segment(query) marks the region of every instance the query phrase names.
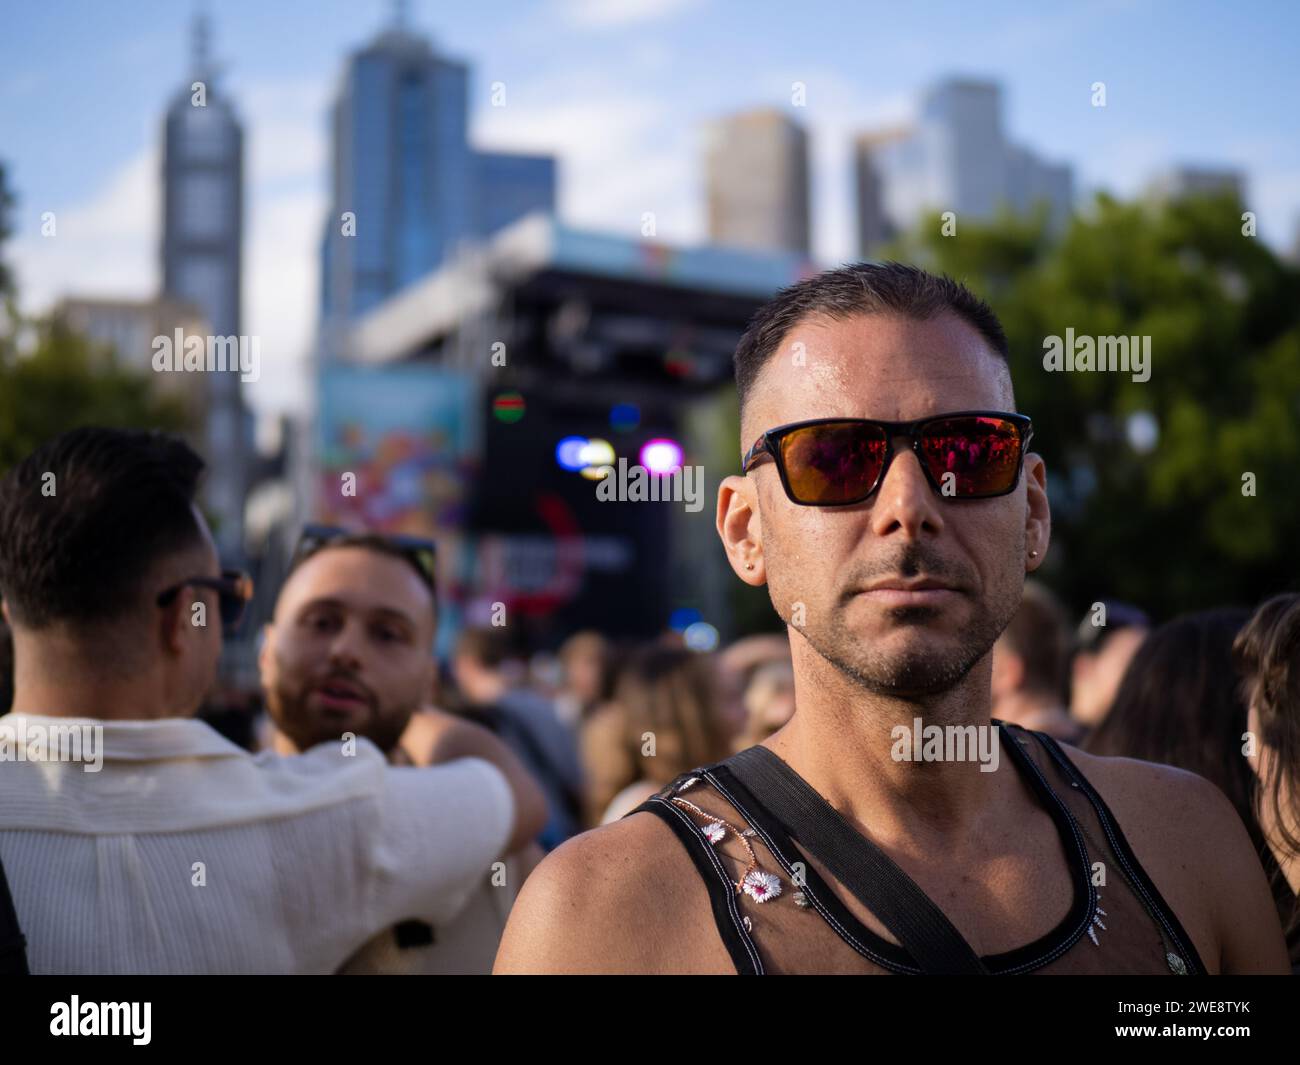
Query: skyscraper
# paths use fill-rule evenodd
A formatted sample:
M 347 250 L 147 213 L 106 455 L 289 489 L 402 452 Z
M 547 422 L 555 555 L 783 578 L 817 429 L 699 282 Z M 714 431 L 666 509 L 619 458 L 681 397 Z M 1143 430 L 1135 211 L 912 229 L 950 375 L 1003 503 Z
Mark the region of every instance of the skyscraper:
M 868 257 L 879 242 L 911 226 L 927 210 L 952 211 L 960 218 L 988 220 L 1001 206 L 1025 213 L 1043 202 L 1047 205 L 1051 227 L 1063 227 L 1073 205 L 1073 176 L 1068 166 L 1045 163 L 1029 149 L 1010 143 L 1003 129 L 1001 88 L 993 82 L 954 78 L 936 84 L 925 95 L 914 127 L 859 137 L 855 145 L 854 158 L 860 253 Z
M 808 142 L 806 131 L 778 109 L 765 109 L 729 116 L 710 124 L 706 131 L 705 161 L 709 234 L 714 243 L 748 249 L 809 254 L 810 237 Z
M 1147 185 L 1147 193 L 1155 199 L 1178 199 L 1191 196 L 1230 193 L 1244 202 L 1246 198 L 1246 177 L 1240 170 L 1223 166 L 1218 167 L 1179 165 L 1158 172 Z
M 487 235 L 532 210 L 554 211 L 555 171 L 553 158 L 476 152 L 467 138 L 468 68 L 464 63 L 437 54 L 426 39 L 405 28 L 400 10 L 397 21 L 349 59 L 332 113 L 333 148 L 330 207 L 322 239 L 322 325 L 343 325 L 439 266 L 462 242 Z
M 207 21 L 200 15 L 194 22 L 192 72 L 167 109 L 164 128 L 162 278 L 163 294 L 192 303 L 201 311 L 215 337 L 237 337 L 242 334 L 241 289 L 243 134 L 233 106 L 216 85 L 217 69 L 209 55 Z M 208 371 L 206 377 L 207 408 L 204 456 L 208 464 L 204 500 L 215 518 L 214 534 L 223 553 L 234 557 L 242 551 L 242 523 L 252 426 L 242 400 L 240 374 L 228 371 Z

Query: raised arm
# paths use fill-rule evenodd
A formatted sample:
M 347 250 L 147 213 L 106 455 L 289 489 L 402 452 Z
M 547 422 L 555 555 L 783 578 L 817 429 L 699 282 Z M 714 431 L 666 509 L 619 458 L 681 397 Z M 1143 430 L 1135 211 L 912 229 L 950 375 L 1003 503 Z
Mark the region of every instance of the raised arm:
M 504 853 L 513 853 L 533 841 L 547 823 L 548 811 L 545 795 L 523 764 L 506 745 L 485 728 L 445 712 L 430 709 L 421 711 L 412 719 L 412 727 L 402 739 L 417 744 L 427 756 L 427 764 L 435 765 L 469 757 L 476 757 L 488 761 L 500 770 L 507 780 L 515 804 L 515 821 Z

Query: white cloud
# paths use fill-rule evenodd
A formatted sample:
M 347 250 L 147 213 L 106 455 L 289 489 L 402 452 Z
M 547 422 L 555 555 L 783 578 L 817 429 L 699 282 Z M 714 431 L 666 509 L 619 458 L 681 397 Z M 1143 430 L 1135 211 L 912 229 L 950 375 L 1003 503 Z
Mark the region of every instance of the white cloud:
M 269 182 L 298 181 L 317 185 L 326 173 L 329 147 L 326 123 L 331 89 L 322 79 L 278 82 L 259 81 L 242 84 L 233 92 L 248 138 L 247 178 L 254 188 Z
M 322 221 L 326 210 L 329 145 L 326 122 L 331 87 L 319 80 L 249 82 L 234 91 L 246 131 L 246 202 L 243 294 L 245 329 L 261 338 L 262 375 L 258 383 L 244 386 L 245 401 L 259 411 L 307 408 L 307 356 L 318 314 L 319 245 Z
M 24 193 L 22 228 L 13 244 L 12 259 L 19 286 L 20 305 L 29 312 L 43 312 L 64 295 L 148 298 L 155 290 L 159 273 L 160 190 L 160 157 L 156 144 L 143 150 L 112 174 L 102 191 L 80 204 L 42 203 L 38 191 Z M 56 235 L 41 236 L 41 216 L 48 211 L 54 212 Z
M 858 83 L 830 69 L 815 67 L 795 67 L 773 77 L 770 90 L 772 96 L 789 101 L 792 83 L 801 82 L 805 88 L 806 106 L 782 108 L 789 116 L 808 131 L 809 141 L 813 253 L 816 260 L 832 265 L 859 258 L 853 163 L 853 142 L 860 133 L 906 125 L 915 118 L 917 94 L 897 91 L 883 96 L 866 93 Z
M 692 125 L 679 122 L 675 114 L 659 100 L 634 94 L 618 95 L 607 92 L 570 93 L 550 106 L 535 109 L 526 105 L 484 109 L 476 126 L 476 143 L 486 148 L 552 152 L 559 158 L 560 214 L 571 225 L 628 233 L 639 232 L 643 211 L 655 212 L 658 239 L 687 243 L 701 238 L 699 191 L 693 165 L 694 141 Z M 555 98 L 548 93 L 534 95 L 538 98 Z
M 1077 158 L 1076 183 L 1085 196 L 1093 189 L 1103 189 L 1121 198 L 1129 198 L 1141 194 L 1151 179 L 1161 170 L 1168 169 L 1172 155 L 1172 146 L 1167 136 L 1156 134 L 1133 134 L 1102 143 L 1097 150 Z
M 1288 252 L 1300 239 L 1300 169 L 1289 170 L 1269 168 L 1250 173 L 1247 185 L 1247 207 L 1257 213 L 1261 235 L 1279 252 Z
M 697 0 L 561 0 L 558 6 L 561 17 L 569 25 L 585 29 L 599 29 L 645 23 L 667 18 L 697 5 Z
M 325 208 L 325 90 L 306 83 L 266 83 L 233 92 L 246 132 L 244 248 L 243 264 L 244 332 L 261 337 L 262 380 L 245 386 L 245 399 L 258 410 L 304 407 L 305 359 L 317 315 L 319 232 Z M 130 160 L 90 199 L 69 205 L 44 204 L 32 193 L 24 194 L 22 231 L 14 240 L 11 252 L 23 308 L 39 314 L 67 295 L 147 299 L 156 293 L 160 282 L 161 170 L 159 144 L 153 143 Z M 40 236 L 40 214 L 55 211 L 57 236 Z

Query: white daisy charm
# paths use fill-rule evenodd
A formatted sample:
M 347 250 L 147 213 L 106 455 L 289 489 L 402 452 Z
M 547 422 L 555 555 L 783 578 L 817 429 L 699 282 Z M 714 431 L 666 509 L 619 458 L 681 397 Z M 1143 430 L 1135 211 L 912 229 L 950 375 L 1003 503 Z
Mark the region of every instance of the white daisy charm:
M 757 902 L 761 903 L 777 897 L 781 894 L 781 881 L 775 875 L 757 870 L 753 870 L 747 874 L 742 882 L 742 890 Z
M 715 821 L 706 823 L 702 828 L 702 831 L 707 840 L 712 844 L 717 844 L 725 838 L 726 834 L 725 826 L 720 822 Z

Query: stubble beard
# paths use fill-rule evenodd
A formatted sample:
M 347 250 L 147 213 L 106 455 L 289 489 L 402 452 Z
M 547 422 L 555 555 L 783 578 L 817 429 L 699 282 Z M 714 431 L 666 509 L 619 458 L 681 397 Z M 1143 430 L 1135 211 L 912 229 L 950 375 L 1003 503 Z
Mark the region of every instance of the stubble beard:
M 841 606 L 834 609 L 825 628 L 806 626 L 801 632 L 811 647 L 836 670 L 854 684 L 872 695 L 893 699 L 918 700 L 941 695 L 958 686 L 992 647 L 1003 627 L 986 611 L 981 611 L 971 624 L 963 627 L 964 638 L 956 644 L 925 637 L 924 623 L 938 616 L 938 611 L 928 607 L 910 607 L 891 610 L 888 615 L 898 624 L 916 627 L 918 636 L 901 652 L 885 654 L 855 639 L 845 617 L 846 608 Z
M 274 712 L 273 718 L 294 730 L 297 735 L 289 735 L 286 728 L 279 726 L 301 751 L 322 743 L 343 741 L 343 733 L 331 731 L 322 718 L 308 706 L 311 688 L 309 683 L 294 691 L 290 691 L 282 684 L 267 694 L 268 705 Z M 365 720 L 356 729 L 356 736 L 369 740 L 386 756 L 396 747 L 415 708 L 405 714 L 399 711 L 383 712 L 372 700 Z
M 815 652 L 853 684 L 874 696 L 905 700 L 928 700 L 955 689 L 990 650 L 1013 617 L 1021 602 L 1021 587 L 1009 579 L 997 586 L 1006 588 L 1006 595 L 976 597 L 968 593 L 963 598 L 973 606 L 974 615 L 952 635 L 933 632 L 927 627 L 941 618 L 941 610 L 930 606 L 896 607 L 886 611 L 891 636 L 904 626 L 914 633 L 902 650 L 885 654 L 869 640 L 856 635 L 849 613 L 854 595 L 840 592 L 828 611 L 815 617 L 810 609 L 805 625 L 793 626 L 789 609 L 777 609 L 787 623 L 798 630 Z M 912 544 L 890 563 L 878 562 L 849 586 L 861 585 L 874 576 L 900 572 L 910 576 L 920 572 L 953 578 L 959 586 L 970 587 L 971 575 L 959 572 L 924 548 Z

